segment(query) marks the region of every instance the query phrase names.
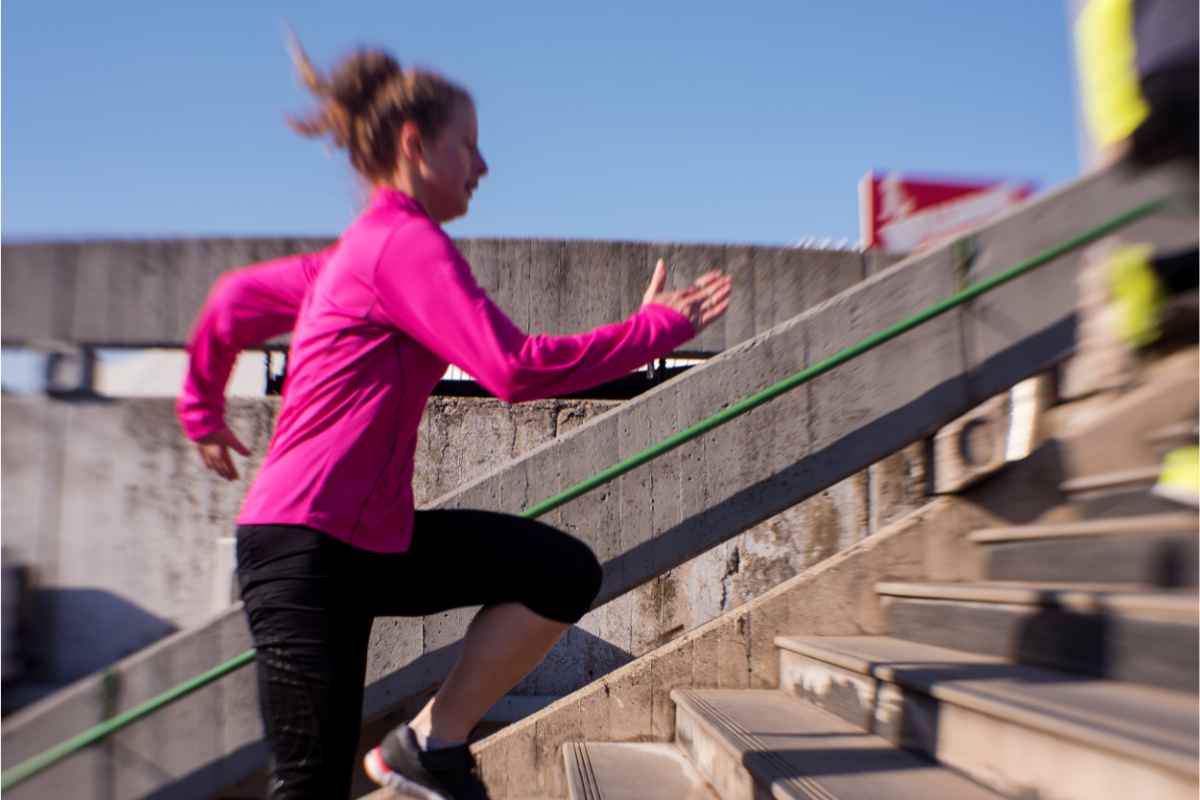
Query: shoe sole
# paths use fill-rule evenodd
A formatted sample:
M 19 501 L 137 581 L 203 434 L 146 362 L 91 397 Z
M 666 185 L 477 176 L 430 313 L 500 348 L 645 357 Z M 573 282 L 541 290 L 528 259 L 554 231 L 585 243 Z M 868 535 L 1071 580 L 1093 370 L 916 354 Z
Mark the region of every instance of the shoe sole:
M 363 761 L 364 769 L 370 779 L 379 785 L 398 793 L 404 794 L 419 800 L 454 800 L 452 798 L 393 771 L 384 763 L 380 749 L 376 747 L 367 753 Z

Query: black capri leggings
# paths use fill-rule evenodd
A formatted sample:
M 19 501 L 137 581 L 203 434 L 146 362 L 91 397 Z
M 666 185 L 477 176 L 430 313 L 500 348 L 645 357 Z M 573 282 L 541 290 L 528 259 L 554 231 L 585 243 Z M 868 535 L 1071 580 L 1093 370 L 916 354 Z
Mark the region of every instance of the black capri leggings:
M 270 798 L 345 798 L 349 793 L 360 727 L 369 635 L 375 616 L 423 616 L 458 607 L 518 602 L 544 617 L 572 625 L 588 610 L 600 588 L 601 568 L 587 544 L 542 523 L 505 514 L 468 510 L 416 511 L 413 541 L 406 554 L 382 554 L 356 549 L 331 536 L 302 526 L 250 525 L 238 527 L 237 552 L 239 581 L 255 649 L 260 708 L 272 762 Z

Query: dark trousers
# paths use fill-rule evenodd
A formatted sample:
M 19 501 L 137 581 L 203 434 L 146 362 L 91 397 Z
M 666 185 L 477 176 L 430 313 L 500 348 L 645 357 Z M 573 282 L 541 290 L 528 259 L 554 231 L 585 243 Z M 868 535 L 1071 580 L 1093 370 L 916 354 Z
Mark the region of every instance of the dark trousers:
M 1148 116 L 1133 133 L 1128 159 L 1131 166 L 1140 169 L 1179 159 L 1186 159 L 1195 171 L 1200 145 L 1200 125 L 1198 111 L 1198 63 L 1193 61 L 1164 68 L 1141 78 L 1142 93 L 1149 107 Z M 1197 250 L 1192 248 L 1185 251 L 1155 256 L 1151 265 L 1169 296 L 1197 289 L 1200 273 Z
M 1167 294 L 1172 296 L 1197 289 L 1200 282 L 1200 253 L 1194 248 L 1189 250 L 1155 257 L 1150 264 L 1164 287 Z
M 1190 160 L 1192 170 L 1195 170 L 1200 148 L 1200 123 L 1198 119 L 1198 65 L 1196 60 L 1164 68 L 1141 78 L 1142 94 L 1149 108 L 1148 116 L 1132 134 L 1129 158 L 1135 167 L 1148 167 L 1182 158 Z
M 269 796 L 275 800 L 299 798 L 346 798 L 349 792 L 360 728 L 369 634 L 375 616 L 423 616 L 458 607 L 518 602 L 544 617 L 569 624 L 577 622 L 589 608 L 600 587 L 601 569 L 592 551 L 581 541 L 539 522 L 489 511 L 417 511 L 411 548 L 404 554 L 382 554 L 356 549 L 328 535 L 300 526 L 262 525 L 240 526 L 237 535 L 238 577 L 255 647 L 260 708 L 272 762 Z

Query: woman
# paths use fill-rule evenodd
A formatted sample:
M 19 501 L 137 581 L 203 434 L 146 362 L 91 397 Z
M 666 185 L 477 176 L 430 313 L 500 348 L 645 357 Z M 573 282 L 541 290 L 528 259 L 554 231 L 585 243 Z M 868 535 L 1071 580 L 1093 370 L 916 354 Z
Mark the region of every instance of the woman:
M 481 289 L 441 224 L 464 214 L 487 165 L 479 151 L 474 105 L 468 92 L 434 72 L 402 67 L 386 53 L 367 49 L 351 54 L 327 77 L 318 73 L 295 42 L 293 60 L 320 107 L 291 125 L 305 136 L 331 136 L 373 191 L 368 206 L 330 250 L 261 264 L 226 275 L 216 284 L 193 330 L 188 375 L 178 402 L 178 417 L 207 467 L 229 480 L 238 477 L 229 451 L 248 452 L 224 423 L 223 391 L 237 351 L 291 330 L 289 372 L 273 440 L 237 521 L 239 579 L 255 647 L 261 712 L 272 759 L 271 797 L 346 797 L 359 730 L 369 631 L 377 615 L 425 615 L 462 606 L 484 606 L 469 625 L 460 659 L 432 698 L 409 724 L 400 726 L 365 758 L 373 780 L 426 797 L 486 798 L 465 741 L 485 712 L 542 659 L 561 634 L 588 610 L 600 586 L 601 569 L 587 545 L 542 523 L 495 512 L 465 510 L 415 511 L 411 483 L 418 423 L 429 395 L 449 364 L 456 364 L 506 402 L 564 395 L 612 380 L 678 347 L 726 311 L 731 286 L 728 277 L 712 271 L 685 290 L 664 292 L 665 267 L 658 261 L 641 309 L 626 321 L 568 337 L 529 336 L 518 329 Z

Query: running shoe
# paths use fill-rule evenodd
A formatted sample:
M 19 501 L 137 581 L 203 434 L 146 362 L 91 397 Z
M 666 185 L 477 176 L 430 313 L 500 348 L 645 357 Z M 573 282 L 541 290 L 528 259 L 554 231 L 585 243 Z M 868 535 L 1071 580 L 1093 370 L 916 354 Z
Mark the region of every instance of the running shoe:
M 1113 301 L 1117 330 L 1122 340 L 1129 346 L 1136 349 L 1154 342 L 1161 334 L 1161 319 L 1166 298 L 1165 290 L 1151 265 L 1152 248 L 1145 245 L 1131 245 L 1120 248 L 1108 258 L 1107 269 L 1110 290 Z
M 364 768 L 370 778 L 379 785 L 421 800 L 490 800 L 468 746 L 464 745 L 427 751 L 422 751 L 411 728 L 407 724 L 399 726 L 389 733 L 382 742 L 364 756 Z
M 1155 494 L 1170 500 L 1193 507 L 1200 507 L 1200 447 L 1191 446 L 1177 448 L 1167 453 L 1165 457 L 1159 479 L 1153 490 Z

